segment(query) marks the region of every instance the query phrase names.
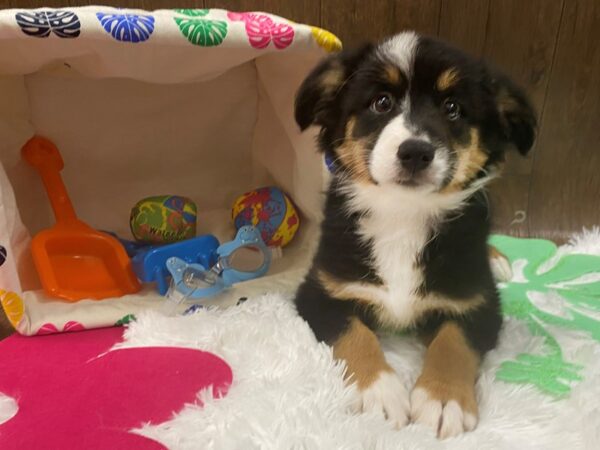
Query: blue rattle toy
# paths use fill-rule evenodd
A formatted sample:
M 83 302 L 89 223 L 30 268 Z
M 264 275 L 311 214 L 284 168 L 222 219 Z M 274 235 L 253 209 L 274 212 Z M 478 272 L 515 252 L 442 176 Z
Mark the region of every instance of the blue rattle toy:
M 270 266 L 271 258 L 271 251 L 264 243 L 258 229 L 252 226 L 243 226 L 238 231 L 234 240 L 221 245 L 216 249 L 215 256 L 216 262 L 211 268 L 199 263 L 189 263 L 178 257 L 171 257 L 166 262 L 166 266 L 172 277 L 170 287 L 167 293 L 167 299 L 174 307 L 188 299 L 199 299 L 214 295 L 236 283 L 253 279 L 264 275 Z M 258 268 L 251 270 L 241 270 L 236 268 L 233 259 L 235 252 L 243 248 L 257 250 L 261 253 L 262 261 Z

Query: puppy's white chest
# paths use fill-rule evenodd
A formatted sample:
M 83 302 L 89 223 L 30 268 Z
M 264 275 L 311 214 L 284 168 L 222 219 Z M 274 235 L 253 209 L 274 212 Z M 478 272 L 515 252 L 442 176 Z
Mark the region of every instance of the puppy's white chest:
M 428 232 L 426 225 L 420 217 L 388 217 L 375 214 L 362 220 L 361 231 L 363 238 L 371 242 L 372 254 L 377 273 L 385 284 L 378 297 L 380 301 L 380 310 L 383 321 L 400 326 L 408 326 L 414 321 L 417 310 L 415 304 L 419 299 L 417 292 L 423 280 L 422 270 L 418 265 L 417 261 L 426 243 Z

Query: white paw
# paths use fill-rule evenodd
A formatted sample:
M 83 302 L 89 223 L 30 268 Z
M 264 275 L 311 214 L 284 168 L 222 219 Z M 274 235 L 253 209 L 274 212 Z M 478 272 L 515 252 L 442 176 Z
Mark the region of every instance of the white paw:
M 360 392 L 360 410 L 365 411 L 372 411 L 382 413 L 386 419 L 393 423 L 396 428 L 400 428 L 408 425 L 410 406 L 408 392 L 399 378 L 394 372 L 389 372 L 385 371 L 380 373 L 378 379 L 365 389 Z
M 498 255 L 490 258 L 490 262 L 492 273 L 494 277 L 497 282 L 507 282 L 511 280 L 513 275 L 512 270 L 510 263 L 507 258 L 502 255 Z
M 422 388 L 415 388 L 411 395 L 411 417 L 413 422 L 425 425 L 433 429 L 437 434 L 440 439 L 456 436 L 466 431 L 471 431 L 477 426 L 477 416 L 464 410 L 456 400 L 450 400 L 444 404 L 441 400 L 431 398 L 427 391 Z

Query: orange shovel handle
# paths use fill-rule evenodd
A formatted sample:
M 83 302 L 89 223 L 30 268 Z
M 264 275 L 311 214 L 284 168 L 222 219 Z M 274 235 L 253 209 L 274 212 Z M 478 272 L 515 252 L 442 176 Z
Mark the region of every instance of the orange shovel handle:
M 57 147 L 50 141 L 44 138 L 38 136 L 34 136 L 22 147 L 22 156 L 24 160 L 36 169 L 39 173 L 41 177 L 54 212 L 57 222 L 74 222 L 78 221 L 76 215 L 60 173 L 64 166 L 63 160 Z

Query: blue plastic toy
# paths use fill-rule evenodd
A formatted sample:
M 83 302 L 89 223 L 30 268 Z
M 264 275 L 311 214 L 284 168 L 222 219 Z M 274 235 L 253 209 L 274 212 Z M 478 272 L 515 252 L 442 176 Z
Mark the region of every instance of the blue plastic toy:
M 115 233 L 110 231 L 104 230 L 99 230 L 110 235 L 118 239 L 125 249 L 129 257 L 132 258 L 136 256 L 140 251 L 149 249 L 151 247 L 155 247 L 155 245 L 133 241 L 121 238 Z
M 215 252 L 216 260 L 213 264 L 189 263 L 178 257 L 171 257 L 166 262 L 167 268 L 172 276 L 172 283 L 167 297 L 177 303 L 189 298 L 202 298 L 213 295 L 237 282 L 245 281 L 259 277 L 265 274 L 270 266 L 271 258 L 271 253 L 269 249 L 264 243 L 258 229 L 252 226 L 244 226 L 239 229 L 235 239 L 218 247 Z M 262 261 L 259 267 L 253 270 L 245 271 L 236 269 L 232 260 L 234 251 L 244 247 L 252 248 L 262 252 Z
M 171 244 L 135 249 L 131 248 L 127 250 L 135 253 L 132 259 L 132 263 L 133 269 L 137 277 L 143 282 L 156 282 L 160 294 L 165 295 L 169 287 L 168 281 L 170 274 L 167 268 L 167 261 L 169 258 L 176 257 L 188 263 L 192 264 L 196 263 L 206 267 L 211 267 L 216 262 L 217 250 L 219 247 L 219 242 L 215 236 L 211 235 L 203 235 L 191 239 Z

